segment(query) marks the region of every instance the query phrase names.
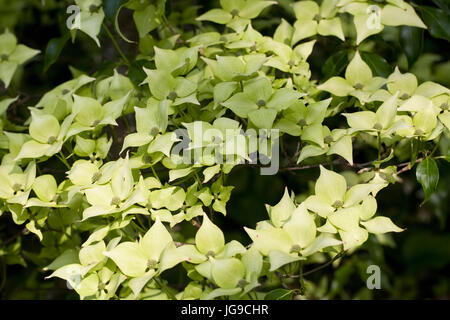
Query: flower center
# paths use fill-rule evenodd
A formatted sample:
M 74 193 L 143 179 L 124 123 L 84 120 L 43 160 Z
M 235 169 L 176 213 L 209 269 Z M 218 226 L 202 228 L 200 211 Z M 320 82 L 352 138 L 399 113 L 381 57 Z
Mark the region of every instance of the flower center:
M 106 286 L 104 283 L 100 282 L 98 287 L 100 291 L 104 290 Z
M 290 250 L 290 253 L 300 252 L 301 248 L 298 244 L 296 244 L 292 246 Z
M 115 206 L 119 206 L 121 201 L 119 197 L 115 196 L 114 196 L 111 201 L 111 205 Z
M 333 142 L 333 140 L 332 136 L 329 135 L 324 138 L 324 142 L 327 144 L 331 144 L 329 143 Z
M 97 11 L 98 7 L 96 5 L 92 4 L 89 8 L 89 12 L 92 13 Z
M 382 128 L 383 128 L 381 124 L 377 122 L 377 123 L 374 124 L 373 128 L 376 130 L 382 130 Z
M 401 95 L 400 98 L 400 99 L 405 100 L 410 98 L 410 95 L 406 93 L 405 93 Z
M 159 128 L 157 127 L 153 127 L 151 130 L 150 134 L 154 136 L 156 136 L 159 132 Z
M 361 83 L 357 83 L 353 86 L 354 88 L 355 89 L 360 90 L 364 88 L 364 85 Z
M 238 287 L 243 288 L 248 284 L 250 283 L 245 279 L 241 279 L 241 281 L 240 279 L 237 285 Z
M 158 263 L 157 261 L 153 259 L 149 259 L 147 262 L 147 264 L 148 268 L 153 269 L 157 267 Z
M 178 96 L 176 92 L 175 91 L 171 91 L 168 95 L 168 99 L 174 101 Z
M 262 99 L 261 99 L 257 101 L 257 104 L 259 107 L 266 106 L 266 101 Z
M 305 119 L 301 119 L 299 120 L 299 124 L 302 128 L 303 127 L 307 125 L 307 123 Z
M 206 257 L 212 256 L 213 258 L 215 256 L 215 252 L 211 250 L 206 253 Z
M 147 154 L 147 156 L 146 154 L 143 158 L 143 162 L 148 164 L 148 162 L 149 164 L 152 160 L 151 156 Z
M 424 134 L 423 130 L 419 129 L 416 129 L 414 134 L 418 136 L 420 136 Z
M 336 208 L 337 209 L 343 206 L 343 202 L 341 200 L 337 200 L 333 203 L 332 207 Z
M 12 185 L 12 189 L 15 191 L 13 192 L 16 192 L 20 191 L 22 187 L 21 184 L 17 183 L 14 183 L 13 187 Z
M 49 144 L 53 144 L 56 140 L 56 137 L 54 136 L 50 136 L 48 139 L 47 143 Z
M 101 172 L 95 172 L 92 177 L 92 183 L 95 183 L 96 182 L 101 178 L 102 174 Z

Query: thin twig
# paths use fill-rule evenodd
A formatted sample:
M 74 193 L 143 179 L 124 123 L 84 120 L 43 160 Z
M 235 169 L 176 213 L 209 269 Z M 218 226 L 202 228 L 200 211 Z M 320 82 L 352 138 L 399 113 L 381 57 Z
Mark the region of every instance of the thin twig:
M 123 52 L 112 34 L 109 29 L 103 21 L 102 25 L 108 35 L 113 43 L 118 52 L 121 56 L 125 63 L 129 66 L 131 65 L 130 62 Z
M 320 270 L 326 267 L 331 264 L 335 261 L 342 257 L 345 253 L 346 251 L 344 250 L 337 254 L 334 258 L 327 262 L 309 271 L 301 273 L 303 277 L 307 275 L 311 274 Z M 301 275 L 296 275 L 280 274 L 280 276 L 287 278 L 299 278 L 300 276 Z

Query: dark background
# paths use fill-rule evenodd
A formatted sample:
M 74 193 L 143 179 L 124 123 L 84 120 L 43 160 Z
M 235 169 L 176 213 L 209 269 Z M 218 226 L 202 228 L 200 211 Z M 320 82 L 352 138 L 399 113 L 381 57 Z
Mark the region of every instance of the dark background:
M 450 202 L 448 193 L 450 170 L 448 162 L 439 159 L 440 179 L 438 189 L 429 202 L 422 206 L 423 192 L 415 177 L 414 169 L 402 174 L 403 183 L 394 183 L 377 195 L 379 214 L 389 216 L 399 227 L 408 228 L 405 232 L 393 235 L 390 244 L 382 245 L 373 237 L 353 254 L 343 259 L 339 268 L 330 266 L 305 278 L 312 282 L 307 298 L 346 299 L 450 299 L 450 233 L 448 215 Z M 79 32 L 75 43 L 67 42 L 55 63 L 44 72 L 46 46 L 51 39 L 63 37 L 67 33 L 65 8 L 73 2 L 67 1 L 46 1 L 45 7 L 39 0 L 0 0 L 0 33 L 5 27 L 13 30 L 20 42 L 30 47 L 40 49 L 42 53 L 30 62 L 15 78 L 7 93 L 11 96 L 20 95 L 20 99 L 8 110 L 8 116 L 19 124 L 28 118 L 27 106 L 33 106 L 46 91 L 72 78 L 68 65 L 91 74 L 111 74 L 118 56 L 110 40 L 103 30 L 100 36 L 101 48 L 85 35 Z M 415 5 L 428 6 L 439 19 L 430 19 L 425 7 L 417 7 L 419 14 L 429 27 L 426 31 L 411 27 L 385 28 L 384 33 L 373 36 L 364 42 L 372 42 L 376 70 L 379 75 L 388 76 L 398 64 L 402 72 L 413 71 L 421 81 L 432 80 L 450 87 L 450 21 L 449 0 L 431 1 L 414 1 Z M 227 207 L 228 214 L 226 218 L 217 217 L 217 223 L 221 226 L 228 238 L 249 242 L 241 226 L 254 227 L 256 222 L 267 218 L 264 203 L 273 205 L 279 201 L 286 185 L 300 197 L 310 191 L 319 173 L 319 168 L 297 171 L 281 171 L 275 176 L 260 176 L 258 168 L 243 167 L 234 168 L 226 183 L 235 187 Z M 0 283 L 0 299 L 77 299 L 76 294 L 66 288 L 65 282 L 57 279 L 44 280 L 45 273 L 33 261 L 33 254 L 39 251 L 38 239 L 33 235 L 24 235 L 14 264 L 1 264 Z M 343 73 L 348 62 L 347 53 L 355 49 L 351 41 L 343 43 L 334 37 L 320 37 L 309 60 L 313 78 L 322 82 L 332 75 Z M 265 35 L 272 35 L 282 17 L 292 23 L 295 19 L 288 9 L 289 1 L 280 1 L 280 5 L 267 10 L 253 25 Z M 218 4 L 213 1 L 174 1 L 168 9 L 169 21 L 177 20 L 177 13 L 189 8 L 195 18 L 194 4 L 201 5 L 198 9 L 199 14 Z M 12 243 L 11 235 L 19 233 L 23 226 L 16 226 L 8 215 L 0 215 L 0 245 Z M 371 290 L 366 289 L 366 267 L 371 264 L 380 265 L 382 273 L 382 290 Z M 123 9 L 119 16 L 122 32 L 133 41 L 138 39 L 130 9 Z M 114 32 L 120 46 L 136 67 L 137 45 L 126 43 Z M 355 151 L 355 163 L 362 163 L 374 158 L 375 151 L 362 147 Z M 295 153 L 296 139 L 284 141 L 288 154 Z M 188 35 L 195 30 L 195 26 L 188 23 L 177 27 Z M 338 169 L 356 172 L 358 170 L 336 164 Z M 116 7 L 121 1 L 106 1 L 107 6 Z M 113 31 L 113 26 L 109 15 L 107 23 Z

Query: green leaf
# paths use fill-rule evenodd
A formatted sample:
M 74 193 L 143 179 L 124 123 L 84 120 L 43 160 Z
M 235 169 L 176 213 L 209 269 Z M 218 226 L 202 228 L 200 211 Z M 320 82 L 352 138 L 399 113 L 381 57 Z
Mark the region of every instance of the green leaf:
M 329 56 L 323 65 L 322 68 L 323 79 L 326 80 L 333 76 L 336 76 L 340 74 L 345 68 L 348 62 L 348 55 L 346 51 L 347 50 L 341 50 Z
M 400 43 L 407 58 L 408 62 L 408 66 L 412 66 L 417 60 L 422 52 L 424 39 L 424 33 L 423 29 L 407 26 L 401 26 L 400 29 L 400 33 L 399 37 Z M 385 77 L 385 75 L 380 75 Z
M 242 289 L 240 288 L 225 289 L 223 288 L 219 288 L 212 290 L 212 291 L 205 295 L 200 299 L 204 300 L 212 300 L 218 297 L 225 296 L 230 296 L 238 294 Z
M 424 201 L 421 203 L 423 204 L 427 202 L 436 189 L 438 184 L 439 178 L 439 170 L 437 165 L 434 159 L 428 157 L 418 164 L 416 171 L 416 177 L 419 183 L 422 185 L 425 195 Z
M 294 294 L 294 290 L 280 289 L 274 289 L 266 294 L 264 298 L 264 300 L 292 300 Z
M 427 25 L 428 29 L 432 36 L 450 41 L 450 14 L 440 9 L 435 8 L 427 6 L 419 6 L 418 9 L 421 13 L 426 25 Z
M 80 263 L 79 258 L 78 251 L 74 249 L 67 249 L 59 256 L 54 260 L 50 264 L 43 268 L 44 271 L 51 270 L 56 270 L 62 267 L 63 266 L 71 264 L 76 264 Z
M 120 6 L 125 2 L 127 1 L 123 0 L 108 0 L 110 1 L 105 1 L 102 6 L 104 10 L 105 15 L 110 21 L 114 21 L 115 16 L 118 11 Z
M 391 74 L 393 70 L 390 64 L 382 57 L 372 52 L 361 52 L 361 57 L 369 66 L 372 71 L 375 75 L 380 76 L 386 78 Z
M 70 33 L 67 33 L 63 36 L 58 38 L 54 38 L 49 41 L 46 48 L 44 62 L 44 72 L 46 72 L 50 67 L 52 65 L 56 62 L 60 55 L 65 45 L 70 38 Z

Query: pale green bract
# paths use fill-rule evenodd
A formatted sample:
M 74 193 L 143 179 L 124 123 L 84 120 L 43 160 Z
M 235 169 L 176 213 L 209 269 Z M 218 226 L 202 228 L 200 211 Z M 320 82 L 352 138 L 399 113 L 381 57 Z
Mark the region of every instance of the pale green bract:
M 385 26 L 403 25 L 426 28 L 412 6 L 401 0 L 377 1 L 381 19 L 376 27 L 369 28 L 366 21 L 375 17 L 368 10 L 372 1 L 350 0 L 297 1 L 290 7 L 295 18 L 292 25 L 283 18 L 272 36 L 263 34 L 255 20 L 279 3 L 266 0 L 220 0 L 220 6 L 197 16 L 193 33 L 186 40 L 167 22 L 165 0 L 149 4 L 139 1 L 128 1 L 122 6 L 132 11 L 139 43 L 139 55 L 131 63 L 126 56 L 105 74 L 90 76 L 72 68 L 73 78 L 45 93 L 34 106 L 29 106 L 29 119 L 21 126 L 12 122 L 7 111 L 21 100 L 5 91 L 0 97 L 0 215 L 10 213 L 14 223 L 22 225 L 46 246 L 46 259 L 54 259 L 44 270 L 53 272 L 48 276 L 62 279 L 84 299 L 214 299 L 226 296 L 232 299 L 262 298 L 267 294 L 265 284 L 293 269 L 297 272 L 306 265 L 322 259 L 350 254 L 375 235 L 404 231 L 389 218 L 378 214 L 377 193 L 399 179 L 396 165 L 386 165 L 403 159 L 409 167 L 423 160 L 412 152 L 416 143 L 436 146 L 450 135 L 450 89 L 433 82 L 419 82 L 413 73 L 400 73 L 399 68 L 386 77 L 378 76 L 362 53 L 370 47 L 370 36 L 382 32 Z M 298 144 L 297 151 L 281 148 L 280 171 L 317 168 L 315 184 L 297 195 L 287 187 L 277 204 L 266 204 L 267 219 L 240 229 L 247 242 L 241 243 L 222 230 L 219 222 L 227 218 L 227 207 L 235 186 L 226 184 L 228 174 L 256 154 L 278 162 L 271 149 L 251 144 L 251 132 L 267 133 L 279 129 L 281 143 L 289 139 Z M 312 80 L 309 61 L 323 36 L 332 36 L 337 41 L 353 41 L 357 45 L 344 71 L 325 80 Z M 6 30 L 0 37 L 0 77 L 6 88 L 14 85 L 13 77 L 17 68 L 40 52 L 20 44 L 12 32 Z M 101 46 L 100 31 L 107 11 L 102 0 L 76 0 L 80 10 L 80 30 Z M 353 162 L 355 144 L 379 154 L 377 158 L 364 165 Z M 176 289 L 164 277 L 175 269 L 187 286 Z M 343 167 L 360 170 L 353 181 L 336 169 Z M 348 13 L 356 29 L 356 37 L 344 27 Z M 394 149 L 411 144 L 411 154 L 400 155 Z M 180 141 L 186 142 L 183 155 L 174 152 Z M 180 137 L 178 129 L 185 129 L 185 137 Z M 198 127 L 208 134 L 197 135 Z M 74 40 L 77 27 L 70 30 Z M 288 165 L 284 158 L 291 153 Z M 119 29 L 115 30 L 128 42 Z

